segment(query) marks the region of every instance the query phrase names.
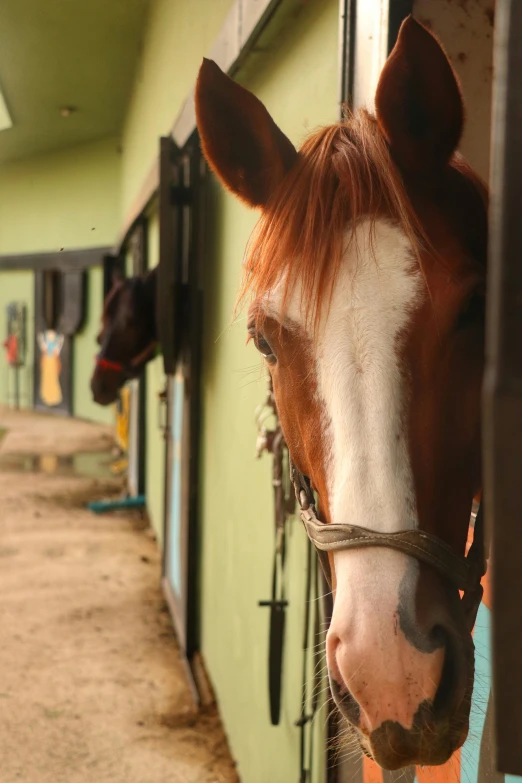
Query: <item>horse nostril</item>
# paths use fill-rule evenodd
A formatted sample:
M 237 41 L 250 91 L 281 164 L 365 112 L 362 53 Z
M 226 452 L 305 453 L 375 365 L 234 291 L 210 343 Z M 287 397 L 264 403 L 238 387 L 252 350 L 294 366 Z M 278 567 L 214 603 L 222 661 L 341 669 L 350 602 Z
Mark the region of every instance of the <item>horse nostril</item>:
M 439 625 L 434 628 L 432 632 L 436 638 L 442 640 L 444 649 L 444 659 L 441 679 L 433 703 L 433 711 L 436 717 L 444 718 L 456 710 L 465 696 L 466 686 L 465 657 L 462 644 L 456 635 Z

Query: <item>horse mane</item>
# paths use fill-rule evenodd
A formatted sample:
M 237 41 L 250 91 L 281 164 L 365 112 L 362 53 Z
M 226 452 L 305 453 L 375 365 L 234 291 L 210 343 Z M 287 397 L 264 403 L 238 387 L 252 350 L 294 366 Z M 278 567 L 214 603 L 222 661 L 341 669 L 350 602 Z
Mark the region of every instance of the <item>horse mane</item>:
M 287 302 L 298 278 L 302 284 L 301 293 L 306 319 L 311 319 L 317 327 L 322 306 L 330 301 L 337 272 L 348 243 L 353 242 L 358 221 L 364 217 L 370 220 L 370 243 L 376 219 L 385 215 L 403 229 L 420 261 L 420 248 L 429 243 L 406 192 L 401 175 L 391 156 L 375 117 L 364 109 L 350 115 L 341 122 L 322 128 L 306 139 L 299 151 L 297 160 L 264 210 L 247 246 L 242 284 L 239 292 L 237 306 L 241 306 L 249 293 L 255 299 L 269 293 L 279 281 L 284 280 L 283 308 Z M 262 319 L 261 307 L 257 316 Z

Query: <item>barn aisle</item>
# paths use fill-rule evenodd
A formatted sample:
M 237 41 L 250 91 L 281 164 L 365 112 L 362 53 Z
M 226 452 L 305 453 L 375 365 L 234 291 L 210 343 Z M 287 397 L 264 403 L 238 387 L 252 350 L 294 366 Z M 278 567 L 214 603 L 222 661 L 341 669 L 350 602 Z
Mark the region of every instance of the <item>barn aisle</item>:
M 118 514 L 97 517 L 85 509 L 86 500 L 118 491 L 118 482 L 111 477 L 106 464 L 111 432 L 100 426 L 24 413 L 17 414 L 0 407 L 0 621 L 0 782 L 5 783 L 227 783 L 237 780 L 218 717 L 212 709 L 199 716 L 194 710 L 169 619 L 159 587 L 160 566 L 158 549 L 140 515 Z

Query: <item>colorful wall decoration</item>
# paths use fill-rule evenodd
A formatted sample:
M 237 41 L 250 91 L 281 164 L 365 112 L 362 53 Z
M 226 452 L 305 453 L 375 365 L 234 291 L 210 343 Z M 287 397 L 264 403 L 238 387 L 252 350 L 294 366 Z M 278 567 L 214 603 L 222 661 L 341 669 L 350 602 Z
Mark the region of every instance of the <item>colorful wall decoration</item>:
M 83 327 L 85 319 L 87 292 L 87 277 L 85 271 L 80 269 L 63 269 L 51 266 L 35 273 L 35 338 L 33 392 L 35 408 L 49 412 L 64 415 L 72 415 L 73 344 L 76 336 Z
M 8 385 L 7 396 L 9 401 L 18 409 L 21 403 L 20 370 L 25 365 L 27 348 L 26 339 L 26 331 L 27 309 L 25 304 L 20 302 L 11 302 L 6 305 L 6 336 L 3 346 L 5 350 L 5 358 L 8 365 L 7 381 Z
M 49 407 L 53 407 L 61 405 L 63 401 L 63 397 L 60 379 L 62 367 L 60 356 L 64 343 L 65 337 L 54 330 L 50 329 L 37 335 L 37 341 L 40 352 L 40 377 L 39 396 L 44 405 Z
M 25 365 L 26 351 L 26 304 L 19 302 L 11 302 L 6 307 L 7 322 L 6 337 L 4 344 L 6 351 L 6 358 L 10 366 L 19 367 Z
M 34 407 L 39 410 L 65 415 L 72 415 L 72 394 L 71 371 L 72 343 L 71 338 L 51 329 L 45 329 L 37 332 L 35 336 L 34 389 Z

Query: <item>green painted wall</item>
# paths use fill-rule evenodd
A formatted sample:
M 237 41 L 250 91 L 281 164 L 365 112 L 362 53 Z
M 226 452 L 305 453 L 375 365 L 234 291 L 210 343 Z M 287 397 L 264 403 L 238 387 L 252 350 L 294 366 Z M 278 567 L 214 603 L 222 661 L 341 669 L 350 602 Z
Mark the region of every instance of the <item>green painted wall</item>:
M 196 3 L 192 0 L 152 0 L 141 57 L 137 69 L 137 75 L 124 127 L 123 144 L 122 208 L 124 214 L 134 199 L 159 149 L 159 137 L 169 132 L 175 118 L 194 83 L 201 60 L 208 52 L 232 4 L 232 0 L 200 0 Z
M 1 166 L 0 171 L 2 186 L 0 193 L 0 254 L 56 251 L 113 244 L 119 225 L 119 188 L 121 160 L 117 139 L 112 138 L 71 148 L 66 150 Z
M 165 474 L 165 442 L 163 434 L 158 425 L 158 395 L 163 391 L 165 384 L 165 376 L 163 370 L 163 358 L 159 356 L 147 365 L 146 429 L 147 433 L 146 462 L 146 490 L 147 508 L 151 523 L 161 548 L 163 544 L 163 525 Z M 159 223 L 157 213 L 154 209 L 149 216 L 148 229 L 148 246 L 149 268 L 156 266 L 159 259 Z
M 255 435 L 253 412 L 266 393 L 266 384 L 259 360 L 252 346 L 245 347 L 246 332 L 244 318 L 230 325 L 245 245 L 256 217 L 214 184 L 209 212 L 211 216 L 205 314 L 203 399 L 202 512 L 202 622 L 203 652 L 243 783 L 296 780 L 298 776 L 299 732 L 293 725 L 300 711 L 306 541 L 300 522 L 294 521 L 290 528 L 287 589 L 289 601 L 285 655 L 283 713 L 281 727 L 269 726 L 267 685 L 268 613 L 256 606 L 259 599 L 269 598 L 274 534 L 270 458 L 254 461 Z M 262 53 L 252 56 L 240 79 L 265 102 L 279 126 L 298 144 L 309 128 L 336 120 L 338 0 L 325 0 L 308 6 L 294 22 L 293 28 Z M 316 722 L 319 734 L 325 721 L 324 711 Z M 319 765 L 322 755 L 318 744 L 316 756 Z
M 20 371 L 20 383 L 21 403 L 24 408 L 32 405 L 32 396 L 34 328 L 34 278 L 33 273 L 28 271 L 10 272 L 0 271 L 0 345 L 6 340 L 7 330 L 6 305 L 13 301 L 25 302 L 27 309 L 27 349 L 26 364 Z M 0 363 L 0 403 L 9 404 L 13 403 L 14 381 L 13 370 L 8 368 L 5 356 L 5 352 L 2 348 Z
M 61 151 L 0 166 L 2 185 L 0 192 L 0 255 L 45 252 L 112 245 L 119 226 L 120 214 L 119 190 L 121 167 L 121 158 L 118 139 L 110 138 Z M 101 267 L 88 272 L 87 315 L 84 328 L 75 338 L 73 376 L 73 410 L 76 416 L 109 423 L 114 420 L 113 411 L 96 405 L 92 402 L 89 387 L 102 308 L 102 282 Z M 31 336 L 34 328 L 34 281 L 32 272 L 1 272 L 1 303 L 21 298 L 29 303 Z M 30 338 L 31 364 L 24 372 L 24 404 L 32 404 L 32 337 Z M 0 387 L 0 401 L 7 401 L 6 373 L 2 372 Z M 0 327 L 4 335 L 5 323 L 0 322 Z M 1 319 L 5 310 L 2 303 Z

